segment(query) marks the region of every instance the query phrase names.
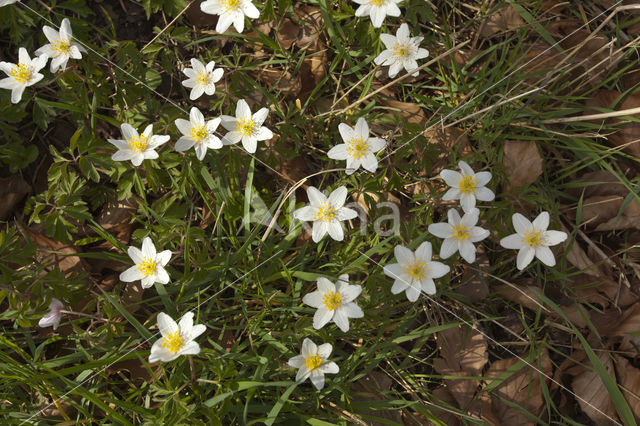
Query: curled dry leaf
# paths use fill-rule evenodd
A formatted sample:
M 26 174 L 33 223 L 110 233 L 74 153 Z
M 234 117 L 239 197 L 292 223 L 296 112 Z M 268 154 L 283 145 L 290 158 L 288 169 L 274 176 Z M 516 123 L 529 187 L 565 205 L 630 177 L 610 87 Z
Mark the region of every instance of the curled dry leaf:
M 433 360 L 434 369 L 440 374 L 447 376 L 457 376 L 461 377 L 470 376 L 479 377 L 488 360 L 487 343 L 483 336 L 474 325 L 473 329 L 466 326 L 451 328 L 437 333 L 436 337 L 441 357 Z M 460 408 L 480 412 L 480 407 L 470 407 L 479 384 L 478 380 L 464 378 L 462 379 L 445 379 L 446 386 L 457 402 Z
M 541 381 L 549 382 L 547 378 L 542 375 L 540 371 L 550 378 L 552 374 L 552 365 L 546 349 L 539 354 L 533 364 L 539 371 L 525 365 L 513 373 L 491 392 L 493 411 L 503 425 L 533 425 L 537 424 L 512 405 L 514 404 L 527 410 L 535 417 L 540 417 L 543 413 L 544 401 Z M 516 357 L 493 362 L 485 375 L 491 378 L 498 378 L 509 369 L 520 362 Z M 489 379 L 486 384 L 494 384 Z
M 524 21 L 520 15 L 512 5 L 508 4 L 503 6 L 490 15 L 481 27 L 479 35 L 484 38 L 492 36 L 496 34 L 517 29 L 524 25 Z
M 608 425 L 613 424 L 610 419 L 618 420 L 615 406 L 611 399 L 607 390 L 598 373 L 592 368 L 585 367 L 582 372 L 575 377 L 572 382 L 572 390 L 582 398 L 577 400 L 583 412 L 588 415 L 593 422 L 598 425 Z M 615 378 L 614 371 L 614 367 L 608 351 L 598 351 L 597 356 L 609 374 Z M 592 364 L 587 361 L 588 366 Z
M 6 178 L 0 178 L 0 200 L 3 200 L 0 204 L 0 221 L 7 220 L 11 215 L 14 209 L 31 190 L 31 186 L 18 175 L 13 175 Z
M 87 268 L 86 264 L 81 258 L 76 255 L 78 252 L 74 246 L 69 244 L 63 244 L 53 240 L 35 231 L 31 228 L 27 228 L 27 232 L 30 239 L 35 242 L 38 248 L 36 254 L 36 258 L 39 264 L 46 265 L 47 270 L 58 269 L 65 273 L 67 276 L 72 273 L 86 272 Z
M 526 184 L 532 184 L 542 173 L 542 159 L 538 151 L 535 141 L 521 141 L 507 140 L 504 145 L 504 152 L 503 163 L 509 182 L 505 190 L 509 192 L 516 188 Z

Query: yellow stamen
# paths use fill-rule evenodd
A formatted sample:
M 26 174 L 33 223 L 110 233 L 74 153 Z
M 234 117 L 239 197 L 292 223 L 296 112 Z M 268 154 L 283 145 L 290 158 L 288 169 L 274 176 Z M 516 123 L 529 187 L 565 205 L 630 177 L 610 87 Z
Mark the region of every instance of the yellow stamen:
M 408 274 L 413 280 L 422 281 L 426 276 L 426 262 L 418 261 L 416 259 L 412 259 L 411 263 L 404 268 L 404 272 Z
M 380 6 L 386 1 L 384 0 L 370 0 L 370 5 L 373 6 Z
M 132 137 L 129 141 L 129 145 L 131 149 L 135 152 L 142 152 L 146 150 L 148 145 L 148 140 L 149 138 L 142 135 Z
M 198 72 L 196 80 L 200 85 L 205 86 L 209 85 L 211 81 L 211 78 L 209 74 L 205 71 L 202 71 Z
M 392 53 L 394 57 L 401 59 L 405 59 L 410 55 L 411 49 L 408 45 L 400 44 L 396 44 L 392 49 Z
M 465 194 L 472 194 L 476 192 L 477 181 L 475 176 L 466 175 L 459 181 L 459 189 L 460 193 Z
M 11 69 L 10 74 L 17 82 L 21 83 L 25 83 L 29 81 L 31 77 L 32 70 L 31 66 L 21 63 L 16 65 Z
M 163 338 L 161 346 L 167 348 L 170 352 L 175 353 L 184 346 L 183 343 L 183 339 L 180 335 L 178 331 L 175 332 L 168 335 Z
M 360 139 L 354 137 L 347 142 L 347 152 L 354 160 L 362 158 L 365 155 L 368 148 L 368 143 L 366 140 Z
M 320 220 L 324 222 L 329 222 L 333 221 L 337 212 L 329 203 L 323 203 L 319 209 L 314 219 L 315 220 Z
M 533 230 L 527 231 L 524 236 L 523 241 L 528 247 L 533 248 L 539 247 L 543 245 L 544 241 L 544 233 L 538 230 L 534 229 Z
M 51 43 L 51 48 L 56 52 L 56 56 L 57 56 L 70 53 L 70 49 L 71 45 L 70 41 L 66 40 L 59 39 Z
M 305 363 L 307 368 L 311 371 L 315 370 L 316 369 L 322 364 L 322 358 L 317 355 L 313 355 L 305 359 Z
M 220 5 L 225 7 L 227 12 L 229 11 L 233 11 L 238 9 L 241 7 L 240 2 L 240 0 L 220 0 Z
M 253 134 L 256 130 L 256 126 L 254 122 L 251 118 L 246 119 L 244 118 L 238 118 L 236 122 L 236 130 L 244 136 L 249 136 Z
M 144 259 L 138 266 L 138 270 L 143 273 L 144 276 L 147 276 L 155 274 L 157 265 L 155 261 L 149 258 L 144 258 Z
M 201 143 L 209 134 L 205 127 L 203 126 L 193 126 L 190 132 L 190 136 L 192 140 L 193 140 L 197 143 Z
M 324 305 L 327 309 L 332 311 L 337 309 L 337 308 L 341 306 L 342 301 L 342 297 L 338 292 L 334 291 L 331 292 L 326 294 L 325 294 L 323 298 L 323 303 Z
M 451 238 L 458 241 L 464 241 L 470 238 L 471 229 L 467 228 L 460 224 L 453 227 L 453 235 Z

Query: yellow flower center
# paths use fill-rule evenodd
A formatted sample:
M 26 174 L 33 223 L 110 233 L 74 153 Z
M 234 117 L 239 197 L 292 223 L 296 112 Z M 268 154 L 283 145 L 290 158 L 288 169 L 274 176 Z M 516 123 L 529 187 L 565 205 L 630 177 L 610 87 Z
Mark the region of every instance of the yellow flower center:
M 11 69 L 10 74 L 17 82 L 21 83 L 25 83 L 30 80 L 32 71 L 31 66 L 26 64 L 21 63 L 16 65 Z
M 305 359 L 305 363 L 307 368 L 311 371 L 315 370 L 316 369 L 322 364 L 322 358 L 317 355 L 313 355 Z
M 70 49 L 71 45 L 70 41 L 66 40 L 59 39 L 51 43 L 51 48 L 56 52 L 56 56 L 57 56 L 70 53 Z
M 168 335 L 163 338 L 161 346 L 167 348 L 170 352 L 175 353 L 184 346 L 183 342 L 183 338 L 180 336 L 179 331 L 174 332 Z
M 373 6 L 380 6 L 386 1 L 384 0 L 370 0 L 370 5 Z
M 241 7 L 240 2 L 240 0 L 220 0 L 220 5 L 225 7 L 227 12 L 236 10 L 240 8 Z
M 146 150 L 148 145 L 148 140 L 149 138 L 142 135 L 132 137 L 129 141 L 129 145 L 131 149 L 135 152 L 142 152 Z
M 314 220 L 320 220 L 324 222 L 330 222 L 334 220 L 336 214 L 336 210 L 328 203 L 323 203 L 319 208 Z
M 144 258 L 144 259 L 138 266 L 138 270 L 143 273 L 144 276 L 146 276 L 155 274 L 157 265 L 155 261 L 149 258 Z
M 396 44 L 392 49 L 393 56 L 394 56 L 399 59 L 407 59 L 410 54 L 411 50 L 409 46 L 404 44 Z
M 404 267 L 404 272 L 408 274 L 413 280 L 422 281 L 426 276 L 426 263 L 421 261 L 417 261 L 416 259 L 412 259 L 411 263 Z
M 350 156 L 354 159 L 360 159 L 365 155 L 368 148 L 368 143 L 366 140 L 360 139 L 354 137 L 348 141 L 347 146 L 347 151 Z
M 203 126 L 193 126 L 190 132 L 190 136 L 192 140 L 193 140 L 197 143 L 201 143 L 208 135 L 209 134 L 205 127 Z
M 244 118 L 238 118 L 236 122 L 236 130 L 244 136 L 249 136 L 253 134 L 256 130 L 256 126 L 254 122 L 251 118 L 246 119 Z
M 341 306 L 342 301 L 342 297 L 338 292 L 334 291 L 328 293 L 323 296 L 323 303 L 324 305 L 327 309 L 332 311 L 337 309 L 337 308 Z
M 209 74 L 205 71 L 202 71 L 198 72 L 196 80 L 200 85 L 205 86 L 210 84 L 211 80 L 211 78 Z
M 543 245 L 544 241 L 544 233 L 538 230 L 534 229 L 533 230 L 527 231 L 524 235 L 523 241 L 528 247 L 533 248 L 539 247 Z
M 451 238 L 458 241 L 464 241 L 470 238 L 471 229 L 467 228 L 460 224 L 453 227 L 453 235 Z
M 460 193 L 465 194 L 471 194 L 475 193 L 476 189 L 477 181 L 475 177 L 476 176 L 466 175 L 460 180 L 459 185 L 459 189 Z

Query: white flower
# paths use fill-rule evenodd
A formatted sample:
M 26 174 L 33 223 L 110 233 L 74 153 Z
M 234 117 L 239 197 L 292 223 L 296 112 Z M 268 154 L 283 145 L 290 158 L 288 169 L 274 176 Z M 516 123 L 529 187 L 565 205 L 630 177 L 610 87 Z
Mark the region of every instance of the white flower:
M 204 93 L 210 96 L 215 93 L 215 83 L 221 79 L 223 74 L 223 68 L 218 68 L 214 69 L 215 63 L 214 61 L 209 62 L 206 66 L 196 58 L 192 58 L 191 61 L 192 68 L 187 68 L 183 69 L 183 73 L 189 78 L 183 81 L 182 85 L 188 88 L 192 88 L 190 95 L 190 100 L 196 100 Z
M 517 269 L 522 270 L 536 257 L 543 263 L 548 266 L 554 266 L 556 263 L 553 253 L 549 247 L 559 244 L 567 239 L 567 234 L 561 231 L 547 230 L 549 223 L 549 213 L 543 210 L 532 223 L 520 213 L 515 213 L 512 218 L 513 225 L 516 233 L 501 239 L 500 245 L 508 249 L 519 249 L 517 257 Z
M 221 120 L 219 117 L 206 122 L 203 115 L 198 108 L 192 107 L 190 111 L 190 120 L 176 119 L 175 124 L 184 136 L 180 137 L 175 146 L 176 150 L 180 152 L 185 151 L 195 146 L 196 155 L 199 160 L 203 159 L 208 148 L 214 149 L 218 149 L 223 146 L 221 140 L 213 134 L 219 125 Z
M 289 359 L 288 365 L 299 369 L 296 377 L 296 381 L 303 382 L 309 377 L 314 386 L 319 390 L 323 388 L 325 383 L 324 374 L 335 374 L 339 372 L 339 368 L 336 363 L 328 360 L 332 350 L 332 345 L 328 343 L 323 344 L 318 347 L 315 343 L 308 338 L 305 338 L 302 345 L 301 355 L 298 355 Z
M 154 159 L 158 158 L 158 154 L 155 149 L 168 141 L 170 137 L 167 135 L 152 135 L 152 125 L 148 125 L 142 134 L 138 134 L 137 130 L 127 123 L 122 123 L 121 128 L 124 140 L 107 139 L 107 141 L 117 147 L 119 150 L 112 155 L 112 160 L 117 161 L 126 161 L 131 160 L 132 164 L 137 167 L 146 159 Z
M 363 311 L 353 300 L 359 296 L 362 290 L 361 285 L 348 285 L 348 274 L 343 274 L 335 284 L 323 277 L 317 279 L 318 290 L 314 292 L 309 293 L 303 297 L 303 303 L 318 309 L 314 315 L 313 328 L 320 329 L 329 322 L 332 321 L 344 332 L 349 331 L 349 323 L 348 318 L 360 318 L 364 316 Z
M 461 218 L 458 212 L 454 209 L 449 209 L 448 214 L 448 223 L 437 223 L 429 225 L 428 231 L 435 236 L 440 238 L 444 238 L 440 252 L 440 257 L 444 259 L 448 258 L 458 251 L 462 257 L 469 263 L 474 263 L 476 256 L 476 250 L 473 243 L 481 241 L 489 236 L 489 231 L 475 225 L 478 221 L 480 212 L 476 207 L 466 214 Z
M 415 252 L 398 244 L 394 249 L 395 257 L 398 263 L 391 264 L 384 267 L 384 273 L 395 280 L 391 290 L 392 294 L 398 294 L 403 291 L 406 291 L 406 295 L 409 301 L 414 302 L 418 299 L 420 292 L 423 291 L 427 294 L 432 295 L 436 293 L 436 288 L 433 279 L 442 277 L 450 271 L 450 267 L 440 262 L 431 260 L 432 254 L 432 247 L 430 242 L 422 242 Z
M 371 20 L 373 27 L 381 27 L 386 15 L 397 17 L 401 15 L 401 11 L 396 4 L 403 0 L 352 0 L 361 5 L 355 12 L 355 16 L 360 17 L 370 15 Z
M 77 43 L 72 42 L 72 30 L 68 18 L 64 18 L 61 23 L 59 32 L 48 26 L 43 26 L 43 31 L 50 44 L 45 45 L 36 50 L 35 54 L 40 55 L 45 54 L 51 59 L 50 70 L 54 74 L 59 68 L 65 70 L 69 58 L 78 59 L 82 58 L 81 52 L 87 53 L 86 49 Z
M 160 332 L 163 337 L 155 342 L 152 346 L 148 362 L 152 363 L 157 361 L 168 362 L 177 358 L 181 355 L 196 355 L 201 351 L 198 343 L 193 340 L 206 331 L 206 326 L 202 324 L 194 325 L 193 320 L 194 315 L 191 311 L 183 315 L 178 324 L 167 314 L 160 312 L 157 317 L 158 327 Z
M 298 209 L 293 212 L 293 217 L 302 221 L 313 221 L 312 240 L 317 243 L 328 233 L 335 240 L 342 241 L 344 236 L 341 221 L 353 219 L 357 216 L 357 212 L 344 206 L 347 194 L 346 186 L 342 186 L 333 191 L 328 198 L 315 187 L 309 186 L 307 193 L 311 205 Z
M 19 1 L 20 0 L 0 0 L 0 7 L 6 6 L 12 4 L 13 4 Z
M 53 326 L 53 330 L 56 330 L 61 320 L 62 315 L 61 311 L 64 307 L 61 301 L 53 297 L 49 306 L 49 313 L 42 317 L 38 323 L 39 327 L 46 327 Z
M 128 253 L 135 265 L 120 274 L 120 280 L 126 282 L 131 282 L 141 280 L 143 289 L 151 287 L 156 281 L 162 284 L 167 284 L 170 279 L 168 273 L 164 268 L 170 259 L 172 254 L 170 250 L 166 250 L 158 253 L 152 241 L 149 237 L 144 237 L 141 250 L 131 245 L 128 249 Z
M 216 32 L 221 33 L 225 32 L 232 23 L 238 33 L 242 33 L 244 26 L 244 19 L 245 15 L 251 19 L 257 19 L 260 14 L 257 8 L 253 5 L 251 0 L 208 0 L 201 3 L 200 7 L 203 12 L 214 15 L 220 15 L 216 27 Z
M 410 37 L 409 26 L 404 22 L 396 32 L 396 36 L 389 34 L 381 34 L 380 38 L 387 49 L 383 51 L 373 60 L 376 65 L 389 66 L 388 74 L 390 78 L 394 78 L 403 67 L 408 73 L 418 68 L 417 60 L 428 57 L 430 51 L 419 46 L 424 37 Z M 416 71 L 412 76 L 417 76 L 420 71 Z
M 252 115 L 249 106 L 245 100 L 239 100 L 236 107 L 236 117 L 222 115 L 221 120 L 222 126 L 229 131 L 221 140 L 224 145 L 234 144 L 241 141 L 246 151 L 250 153 L 255 153 L 257 146 L 257 142 L 273 138 L 273 133 L 266 127 L 262 126 L 268 114 L 268 108 L 262 108 Z
M 45 66 L 48 59 L 47 55 L 40 55 L 31 60 L 26 49 L 21 47 L 19 50 L 19 63 L 15 64 L 7 62 L 0 62 L 0 70 L 4 72 L 8 77 L 0 80 L 0 88 L 11 90 L 11 102 L 15 104 L 19 102 L 26 87 L 30 86 L 40 81 L 44 76 L 39 71 Z
M 356 125 L 354 129 L 344 123 L 339 124 L 338 129 L 342 138 L 345 143 L 337 145 L 330 150 L 327 154 L 329 158 L 337 160 L 346 160 L 347 175 L 353 174 L 360 166 L 369 171 L 373 172 L 377 169 L 378 163 L 375 153 L 383 149 L 387 142 L 381 138 L 369 137 L 369 128 L 365 119 L 361 117 L 357 121 Z
M 485 186 L 491 179 L 492 176 L 490 172 L 481 172 L 475 173 L 466 162 L 460 160 L 459 165 L 461 172 L 446 169 L 441 171 L 440 176 L 451 188 L 443 195 L 443 200 L 459 200 L 463 210 L 466 213 L 470 212 L 476 206 L 476 199 L 482 201 L 491 201 L 495 198 L 495 194 Z

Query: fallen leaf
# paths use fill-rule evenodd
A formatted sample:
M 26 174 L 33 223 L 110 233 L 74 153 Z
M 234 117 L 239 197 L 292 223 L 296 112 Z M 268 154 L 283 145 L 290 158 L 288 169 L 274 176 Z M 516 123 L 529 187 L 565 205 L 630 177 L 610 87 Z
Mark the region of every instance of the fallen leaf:
M 626 358 L 614 354 L 615 368 L 619 384 L 624 396 L 633 412 L 636 419 L 640 418 L 640 370 L 631 365 L 631 364 Z
M 536 423 L 511 404 L 514 404 L 525 409 L 537 418 L 543 414 L 544 401 L 541 382 L 541 373 L 523 364 L 523 366 L 507 378 L 490 393 L 493 404 L 493 410 L 501 423 L 507 425 L 535 425 Z M 510 368 L 520 362 L 516 357 L 493 362 L 485 375 L 490 378 L 497 378 Z M 552 375 L 552 365 L 546 350 L 539 355 L 534 363 L 537 369 L 549 377 Z M 491 380 L 487 380 L 487 384 L 492 384 Z M 544 376 L 542 380 L 549 381 Z
M 392 379 L 385 373 L 381 371 L 373 370 L 353 384 L 351 388 L 352 392 L 352 400 L 358 402 L 383 401 L 388 399 L 387 393 L 389 392 L 393 383 Z M 364 416 L 370 416 L 377 417 L 389 420 L 395 423 L 402 423 L 401 410 L 369 410 L 359 409 L 356 412 Z M 370 425 L 381 425 L 386 424 L 381 422 L 371 421 Z
M 13 175 L 6 178 L 0 178 L 0 200 L 3 200 L 0 204 L 0 221 L 7 220 L 11 215 L 14 209 L 31 190 L 31 186 L 23 179 L 18 175 Z
M 251 72 L 251 75 L 258 79 L 269 88 L 280 91 L 284 95 L 290 98 L 295 98 L 299 95 L 302 85 L 300 75 L 293 76 L 289 71 L 284 71 L 281 69 L 266 66 L 256 71 Z
M 439 387 L 432 391 L 432 397 L 429 401 L 436 406 L 429 405 L 428 409 L 431 413 L 448 426 L 454 426 L 461 425 L 460 417 L 448 410 L 442 410 L 437 408 L 437 406 L 441 406 L 445 408 L 453 407 L 457 407 L 456 400 L 446 387 Z
M 636 122 L 630 122 L 621 118 L 609 118 L 598 121 L 604 125 L 617 125 L 618 130 L 613 133 L 606 135 L 606 139 L 614 146 L 621 147 L 626 151 L 636 157 L 640 158 L 640 123 Z M 622 97 L 621 93 L 617 91 L 603 90 L 598 90 L 584 104 L 592 109 L 585 110 L 584 114 L 587 115 L 601 113 L 605 110 L 610 110 L 617 111 L 640 107 L 640 95 L 636 94 L 632 94 Z
M 597 425 L 608 425 L 613 424 L 609 418 L 612 418 L 618 422 L 617 412 L 607 390 L 598 373 L 593 368 L 585 369 L 572 380 L 572 388 L 575 393 L 581 397 L 577 400 L 583 412 L 588 415 L 593 422 Z M 598 351 L 597 355 L 608 373 L 615 378 L 613 364 L 608 351 Z
M 280 45 L 283 50 L 288 50 L 294 43 L 298 39 L 301 32 L 302 31 L 299 25 L 295 23 L 289 18 L 284 18 L 282 22 L 276 32 L 276 39 Z
M 509 181 L 505 191 L 510 192 L 514 189 L 523 185 L 534 183 L 542 173 L 542 159 L 538 151 L 535 141 L 521 141 L 507 140 L 504 145 L 504 152 L 503 163 L 507 177 Z
M 124 244 L 129 243 L 133 225 L 131 223 L 137 209 L 136 201 L 132 197 L 121 201 L 111 202 L 104 205 L 96 221 L 108 232 L 115 235 L 118 240 Z
M 390 110 L 393 114 L 397 114 L 405 118 L 408 122 L 413 123 L 419 124 L 423 126 L 427 125 L 427 118 L 425 113 L 421 107 L 417 104 L 387 99 L 380 102 L 384 105 L 388 106 Z
M 39 233 L 34 231 L 30 228 L 27 228 L 27 232 L 30 239 L 36 243 L 37 247 L 36 259 L 40 264 L 45 265 L 47 270 L 58 268 L 60 271 L 65 272 L 67 277 L 70 273 L 87 272 L 87 265 L 81 258 L 76 255 L 78 252 L 74 246 L 70 244 L 64 244 L 53 240 Z
M 461 295 L 470 303 L 476 303 L 485 299 L 489 294 L 489 288 L 486 276 L 482 271 L 488 271 L 490 266 L 489 258 L 484 254 L 477 257 L 474 267 L 466 267 L 460 281 L 461 284 L 454 289 L 456 293 Z
M 440 358 L 433 359 L 433 366 L 440 375 L 461 377 L 470 376 L 479 377 L 484 367 L 488 360 L 487 343 L 482 335 L 476 329 L 465 326 L 451 328 L 437 333 L 436 338 L 440 351 Z M 444 379 L 445 383 L 449 391 L 457 401 L 459 407 L 463 409 L 469 409 L 477 390 L 479 383 L 477 379 Z
M 482 37 L 486 38 L 496 34 L 517 29 L 524 25 L 524 21 L 520 15 L 512 5 L 507 4 L 497 10 L 488 17 L 479 34 Z
M 144 291 L 141 286 L 139 282 L 127 282 L 125 285 L 120 298 L 120 302 L 124 308 L 126 310 L 130 313 L 133 313 L 137 311 L 141 308 L 140 304 Z

